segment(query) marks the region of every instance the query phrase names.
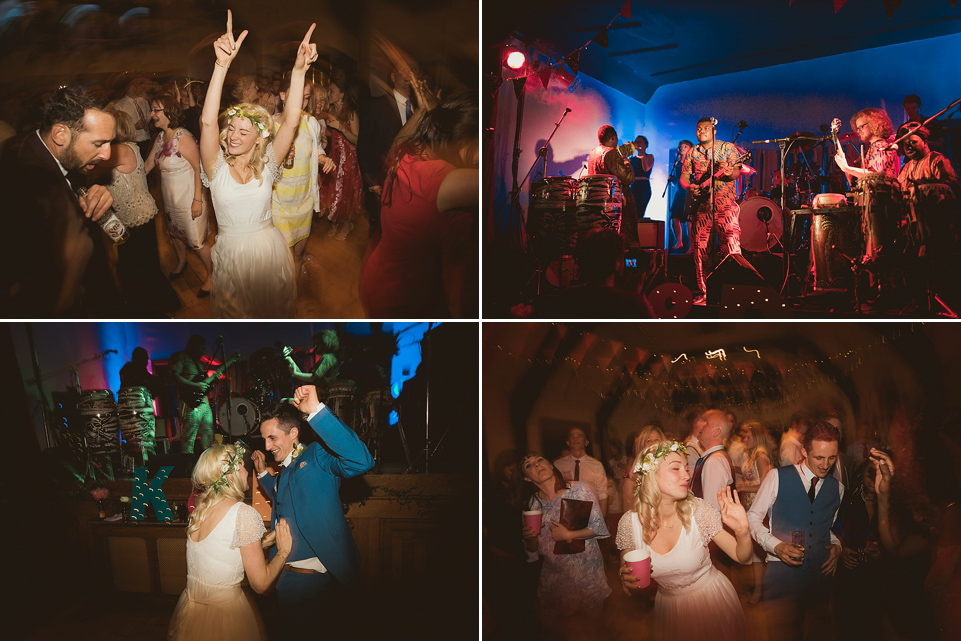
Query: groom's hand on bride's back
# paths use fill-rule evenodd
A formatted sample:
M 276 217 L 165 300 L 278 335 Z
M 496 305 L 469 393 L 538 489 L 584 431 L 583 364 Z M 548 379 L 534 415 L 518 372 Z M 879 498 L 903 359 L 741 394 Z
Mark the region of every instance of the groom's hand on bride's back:
M 277 553 L 285 557 L 289 556 L 292 546 L 292 536 L 288 525 L 285 519 L 279 519 L 275 527 L 276 537 Z

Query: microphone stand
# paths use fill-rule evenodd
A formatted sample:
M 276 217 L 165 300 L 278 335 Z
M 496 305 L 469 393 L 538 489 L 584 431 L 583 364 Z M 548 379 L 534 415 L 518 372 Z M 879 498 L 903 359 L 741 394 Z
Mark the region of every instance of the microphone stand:
M 229 367 L 224 367 L 224 372 L 227 382 L 227 399 L 225 405 L 227 412 L 227 433 L 231 443 L 233 443 L 232 418 L 231 393 Z M 227 362 L 225 346 L 223 341 L 218 338 L 218 343 L 221 357 L 225 366 Z M 216 347 L 214 353 L 216 356 Z
M 943 109 L 927 119 L 918 126 L 910 128 L 905 134 L 895 140 L 886 147 L 885 150 L 889 150 L 896 147 L 899 143 L 914 133 L 921 127 L 926 127 L 928 123 L 929 123 L 959 104 L 961 104 L 961 99 L 958 99 Z

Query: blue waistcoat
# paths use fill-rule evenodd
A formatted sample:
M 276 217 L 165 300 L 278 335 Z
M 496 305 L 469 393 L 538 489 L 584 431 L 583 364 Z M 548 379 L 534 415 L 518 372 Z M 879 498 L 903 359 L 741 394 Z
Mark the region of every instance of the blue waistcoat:
M 782 541 L 792 542 L 791 531 L 796 529 L 805 530 L 805 552 L 803 564 L 800 569 L 805 572 L 820 573 L 822 564 L 827 560 L 829 554 L 827 548 L 830 544 L 830 530 L 833 524 L 835 514 L 840 504 L 840 486 L 837 480 L 830 474 L 821 481 L 822 485 L 812 505 L 808 496 L 808 489 L 794 466 L 784 466 L 774 470 L 779 476 L 779 481 L 777 497 L 771 509 L 770 528 L 772 534 Z

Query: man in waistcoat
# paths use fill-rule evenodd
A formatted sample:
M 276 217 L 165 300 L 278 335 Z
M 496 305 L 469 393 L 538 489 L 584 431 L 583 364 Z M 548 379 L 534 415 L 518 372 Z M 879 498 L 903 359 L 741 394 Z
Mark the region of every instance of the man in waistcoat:
M 323 633 L 332 637 L 347 630 L 354 602 L 351 597 L 360 568 L 359 553 L 345 518 L 339 494 L 341 479 L 358 476 L 375 465 L 368 449 L 356 434 L 319 401 L 315 386 L 302 386 L 295 390 L 293 404 L 277 404 L 265 410 L 259 431 L 265 440 L 265 448 L 283 468 L 273 478 L 267 473 L 263 451 L 254 452 L 252 458 L 260 486 L 272 504 L 272 525 L 284 517 L 291 529 L 293 547 L 276 585 L 279 617 L 284 634 L 313 636 Z M 310 428 L 321 441 L 305 446 L 300 442 L 301 432 Z
M 732 426 L 725 413 L 715 408 L 704 413 L 702 420 L 703 426 L 700 433 L 700 443 L 704 450 L 702 456 L 697 460 L 691 480 L 691 491 L 696 495 L 720 510 L 717 495 L 720 490 L 729 485 L 734 489 L 734 470 L 732 462 L 724 444 L 731 432 Z
M 806 630 L 822 639 L 830 639 L 832 629 L 828 604 L 831 584 L 842 549 L 839 540 L 831 531 L 843 496 L 844 487 L 831 473 L 838 455 L 839 443 L 837 430 L 825 420 L 817 420 L 804 434 L 802 445 L 803 461 L 799 464 L 783 466 L 766 475 L 748 513 L 752 537 L 768 554 L 763 586 L 770 640 L 798 641 L 804 637 Z M 770 519 L 769 527 L 762 522 L 768 515 Z

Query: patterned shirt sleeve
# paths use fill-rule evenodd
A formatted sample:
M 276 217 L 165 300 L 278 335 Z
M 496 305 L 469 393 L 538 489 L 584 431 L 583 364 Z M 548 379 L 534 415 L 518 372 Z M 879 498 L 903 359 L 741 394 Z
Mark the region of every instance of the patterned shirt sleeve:
M 719 510 L 702 499 L 695 499 L 696 503 L 694 517 L 699 529 L 701 539 L 703 544 L 707 545 L 722 528 L 721 516 Z
M 282 170 L 279 166 L 275 157 L 273 147 L 273 143 L 269 142 L 267 146 L 264 171 L 265 176 L 269 178 L 271 182 L 276 182 L 282 176 Z
M 236 525 L 233 539 L 229 549 L 234 549 L 248 545 L 261 540 L 266 530 L 263 524 L 262 518 L 258 512 L 251 506 L 244 504 L 240 504 L 238 511 Z

